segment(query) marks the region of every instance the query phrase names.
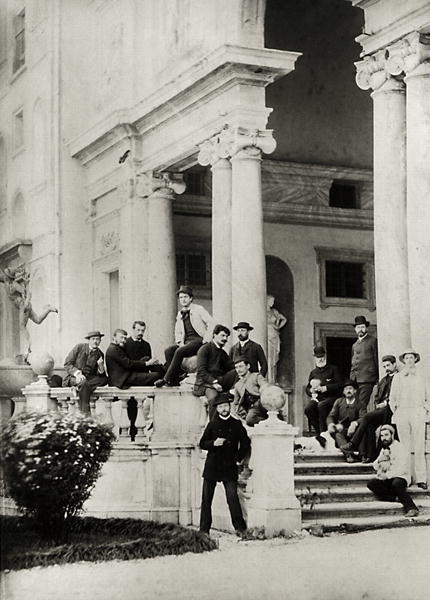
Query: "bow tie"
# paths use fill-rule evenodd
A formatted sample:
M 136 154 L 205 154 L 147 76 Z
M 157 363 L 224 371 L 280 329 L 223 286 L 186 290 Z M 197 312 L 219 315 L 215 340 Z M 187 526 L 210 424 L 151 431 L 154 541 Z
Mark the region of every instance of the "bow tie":
M 189 309 L 182 309 L 181 311 L 182 319 L 186 318 L 189 315 L 190 311 Z

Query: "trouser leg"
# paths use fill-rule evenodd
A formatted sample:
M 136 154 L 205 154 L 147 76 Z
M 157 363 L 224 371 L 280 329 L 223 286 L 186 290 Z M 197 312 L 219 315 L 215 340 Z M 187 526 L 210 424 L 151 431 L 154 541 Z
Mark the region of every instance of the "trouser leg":
M 224 481 L 223 484 L 225 489 L 226 497 L 228 505 L 233 526 L 236 531 L 242 531 L 246 530 L 246 523 L 243 517 L 242 510 L 241 508 L 237 491 L 237 481 Z
M 412 460 L 411 454 L 412 450 L 412 441 L 408 411 L 403 409 L 396 411 L 396 416 L 395 416 L 397 431 L 399 439 L 403 446 L 407 459 L 407 466 L 409 474 L 411 474 Z
M 318 402 L 317 405 L 320 432 L 324 432 L 327 431 L 327 418 L 333 406 L 335 399 L 326 399 Z
M 216 482 L 205 479 L 203 479 L 202 496 L 201 506 L 200 521 L 200 531 L 202 532 L 209 533 L 211 527 L 212 521 L 212 510 L 211 510 L 214 493 L 216 485 Z
M 378 499 L 382 501 L 396 501 L 397 496 L 391 484 L 391 480 L 382 480 L 375 478 L 370 480 L 367 484 L 368 489 L 373 492 Z
M 407 491 L 407 481 L 402 478 L 394 478 L 390 480 L 391 482 L 392 489 L 394 493 L 403 506 L 406 512 L 412 509 L 417 509 L 417 507 L 413 501 L 410 495 Z
M 170 383 L 174 383 L 178 381 L 182 362 L 184 358 L 196 355 L 199 349 L 202 345 L 202 339 L 189 342 L 180 347 L 177 346 L 168 348 L 165 352 L 166 356 L 166 365 L 168 361 L 168 350 L 169 352 L 170 362 L 165 375 L 164 379 Z M 170 348 L 175 348 L 172 356 L 171 353 Z
M 318 410 L 318 402 L 314 401 L 315 400 L 310 400 L 305 407 L 304 412 L 308 419 L 310 426 L 315 430 L 315 434 L 318 435 L 321 433 L 319 415 Z
M 85 415 L 90 416 L 90 407 L 89 409 L 90 399 L 91 395 L 97 387 L 105 386 L 108 382 L 107 376 L 101 375 L 88 379 L 78 386 L 78 390 L 79 396 L 79 407 L 81 412 Z
M 361 405 L 366 407 L 367 408 L 373 389 L 374 385 L 373 383 L 359 383 L 358 386 L 358 400 Z
M 363 455 L 369 458 L 376 458 L 376 442 L 375 433 L 378 426 L 384 423 L 384 419 L 385 409 L 377 409 L 366 414 L 361 420 L 357 429 L 351 439 L 351 442 L 355 448 L 360 450 Z
M 218 394 L 218 393 L 215 389 L 211 388 L 206 388 L 205 393 L 205 395 L 208 400 L 208 412 L 209 420 L 212 420 L 216 413 L 216 407 L 212 405 L 214 401 Z
M 420 411 L 415 411 L 410 414 L 411 432 L 411 444 L 414 454 L 414 467 L 416 482 L 427 482 L 427 474 L 425 454 L 425 430 L 426 426 L 425 419 L 425 414 Z
M 234 387 L 234 384 L 238 381 L 238 377 L 237 373 L 235 369 L 232 369 L 225 374 L 221 377 L 219 379 L 220 383 L 222 386 L 224 392 L 227 392 Z

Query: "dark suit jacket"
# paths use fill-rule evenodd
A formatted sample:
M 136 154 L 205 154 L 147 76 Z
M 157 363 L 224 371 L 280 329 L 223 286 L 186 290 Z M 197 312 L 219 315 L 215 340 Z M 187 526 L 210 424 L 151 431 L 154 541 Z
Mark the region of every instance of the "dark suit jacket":
M 353 405 L 347 405 L 345 397 L 342 396 L 336 400 L 327 418 L 327 424 L 333 423 L 337 424 L 339 423 L 347 427 L 353 421 L 357 421 L 366 415 L 366 407 L 359 402 L 357 396 Z
M 111 343 L 106 352 L 106 363 L 110 384 L 119 388 L 123 388 L 127 387 L 127 379 L 132 372 L 146 372 L 146 367 L 145 362 L 130 359 L 127 355 L 124 348 L 118 345 Z
M 203 345 L 197 352 L 197 371 L 194 392 L 195 396 L 201 396 L 205 394 L 206 387 L 211 387 L 214 381 L 221 377 L 234 368 L 234 364 L 224 349 L 217 347 L 213 341 Z
M 229 355 L 231 360 L 234 362 L 239 356 L 245 356 L 250 362 L 251 372 L 260 372 L 262 376 L 266 376 L 268 369 L 268 363 L 263 348 L 257 343 L 252 340 L 248 340 L 244 347 L 243 352 L 240 346 L 240 342 L 238 342 L 231 347 Z
M 137 360 L 141 359 L 145 357 L 152 358 L 152 352 L 150 344 L 145 340 L 140 341 L 142 342 L 135 341 L 132 337 L 128 337 L 126 341 L 125 349 L 127 356 L 133 360 Z
M 333 365 L 327 364 L 323 367 L 316 367 L 310 372 L 306 389 L 307 396 L 311 396 L 310 385 L 310 381 L 313 379 L 321 379 L 321 385 L 327 387 L 327 392 L 321 392 L 317 395 L 319 400 L 327 400 L 336 399 L 342 391 L 342 381 L 337 367 Z
M 360 383 L 376 383 L 378 380 L 378 363 L 377 340 L 368 334 L 362 341 L 357 340 L 352 347 L 351 369 L 350 378 Z
M 67 386 L 75 384 L 74 375 L 76 369 L 82 371 L 87 364 L 88 355 L 90 351 L 88 343 L 79 343 L 70 351 L 65 360 L 64 366 L 66 370 L 66 374 L 63 379 L 63 386 L 67 387 Z M 100 357 L 104 357 L 103 352 L 97 347 L 97 361 Z M 89 375 L 90 377 L 93 375 L 97 375 L 97 364 L 94 369 L 94 373 Z
M 208 451 L 202 477 L 212 481 L 236 481 L 238 475 L 236 462 L 240 462 L 249 452 L 251 443 L 246 431 L 241 422 L 231 416 L 227 420 L 221 419 L 217 413 L 206 427 L 199 444 L 202 449 Z M 227 439 L 222 446 L 214 446 L 213 441 L 219 437 Z

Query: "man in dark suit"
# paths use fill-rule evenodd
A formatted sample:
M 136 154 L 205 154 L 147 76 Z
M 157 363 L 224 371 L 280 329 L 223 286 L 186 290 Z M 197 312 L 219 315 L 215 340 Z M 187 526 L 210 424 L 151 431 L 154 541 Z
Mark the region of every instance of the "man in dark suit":
M 347 380 L 343 386 L 343 396 L 336 400 L 327 418 L 328 431 L 336 441 L 336 444 L 343 452 L 347 462 L 354 462 L 353 453 L 344 449 L 348 440 L 350 440 L 359 425 L 359 423 L 366 413 L 366 409 L 358 400 L 356 396 L 356 386 L 355 382 L 351 380 Z
M 106 352 L 106 362 L 109 379 L 111 385 L 123 389 L 133 386 L 149 386 L 153 384 L 158 377 L 158 373 L 151 373 L 147 372 L 146 360 L 133 360 L 128 357 L 125 350 L 127 332 L 122 329 L 116 329 L 113 335 L 113 339 Z
M 354 327 L 358 337 L 357 341 L 352 345 L 352 353 L 350 379 L 357 382 L 358 388 L 358 400 L 366 409 L 375 384 L 378 380 L 378 363 L 377 340 L 368 334 L 367 330 L 369 323 L 364 316 L 356 316 L 355 319 Z
M 126 339 L 125 350 L 128 357 L 133 360 L 143 360 L 145 361 L 148 372 L 155 372 L 162 376 L 164 375 L 165 371 L 164 367 L 160 365 L 158 360 L 152 357 L 152 352 L 151 345 L 143 337 L 146 329 L 146 325 L 144 321 L 134 321 L 132 327 L 132 334 Z
M 378 454 L 376 439 L 376 431 L 379 426 L 391 423 L 392 412 L 389 405 L 389 399 L 392 381 L 394 376 L 397 372 L 396 359 L 393 355 L 387 355 L 382 358 L 382 365 L 386 374 L 378 383 L 374 399 L 375 405 L 375 410 L 366 413 L 360 423 L 356 431 L 349 442 L 344 449 L 349 450 L 358 450 L 363 438 L 365 438 L 364 446 L 362 446 L 362 451 L 363 455 L 362 462 L 369 463 L 375 461 Z
M 326 352 L 323 346 L 314 346 L 315 367 L 309 374 L 306 392 L 310 399 L 306 405 L 304 411 L 308 419 L 310 425 L 314 430 L 318 441 L 323 448 L 326 444 L 326 440 L 320 433 L 327 431 L 327 417 L 336 399 L 342 391 L 342 383 L 338 369 L 335 365 L 327 364 Z
M 238 339 L 239 341 L 231 347 L 229 355 L 232 361 L 235 362 L 240 357 L 245 357 L 249 362 L 251 372 L 259 372 L 264 377 L 266 376 L 268 369 L 268 363 L 263 349 L 260 345 L 249 338 L 249 332 L 253 330 L 253 327 L 247 322 L 240 322 L 232 328 L 237 332 Z
M 197 354 L 197 368 L 196 379 L 193 391 L 194 395 L 199 397 L 204 396 L 208 399 L 209 405 L 209 419 L 213 416 L 215 411 L 213 402 L 219 393 L 229 391 L 232 387 L 237 379 L 237 375 L 234 368 L 234 364 L 224 349 L 226 343 L 230 334 L 230 330 L 225 325 L 217 324 L 213 331 L 213 339 L 201 347 Z
M 106 385 L 108 381 L 104 366 L 104 355 L 99 346 L 104 335 L 99 331 L 90 331 L 85 338 L 89 341 L 86 343 L 79 343 L 70 351 L 65 360 L 64 366 L 66 370 L 66 374 L 63 380 L 63 387 L 73 386 L 77 386 L 79 397 L 79 409 L 86 415 L 90 415 L 89 403 L 92 392 L 98 387 Z
M 238 474 L 237 463 L 243 460 L 250 452 L 251 443 L 244 427 L 240 421 L 232 417 L 230 413 L 230 406 L 231 400 L 228 394 L 220 393 L 213 402 L 216 414 L 206 427 L 199 444 L 200 448 L 208 451 L 203 473 L 203 483 L 200 522 L 200 531 L 209 534 L 212 522 L 212 514 L 211 507 L 217 481 L 223 483 L 233 526 L 239 536 L 246 536 L 246 523 L 243 516 L 237 492 L 237 486 Z

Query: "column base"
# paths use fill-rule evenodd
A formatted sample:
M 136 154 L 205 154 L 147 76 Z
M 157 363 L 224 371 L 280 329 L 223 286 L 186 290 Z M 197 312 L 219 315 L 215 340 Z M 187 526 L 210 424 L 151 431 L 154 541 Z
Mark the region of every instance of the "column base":
M 301 507 L 291 508 L 268 509 L 262 508 L 256 508 L 248 506 L 248 528 L 257 527 L 263 527 L 267 537 L 273 537 L 282 532 L 287 534 L 291 534 L 301 530 Z

